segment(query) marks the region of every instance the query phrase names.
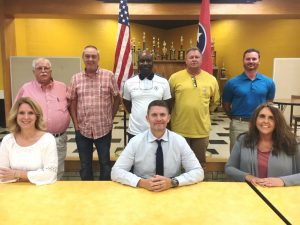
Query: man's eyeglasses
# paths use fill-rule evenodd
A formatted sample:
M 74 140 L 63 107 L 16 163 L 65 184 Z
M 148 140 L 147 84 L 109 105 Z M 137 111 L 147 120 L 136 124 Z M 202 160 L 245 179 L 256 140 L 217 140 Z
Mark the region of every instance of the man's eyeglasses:
M 197 82 L 195 77 L 192 77 L 193 85 L 195 87 L 197 87 Z
M 48 72 L 52 69 L 49 67 L 37 67 L 34 69 L 41 72 L 42 71 Z

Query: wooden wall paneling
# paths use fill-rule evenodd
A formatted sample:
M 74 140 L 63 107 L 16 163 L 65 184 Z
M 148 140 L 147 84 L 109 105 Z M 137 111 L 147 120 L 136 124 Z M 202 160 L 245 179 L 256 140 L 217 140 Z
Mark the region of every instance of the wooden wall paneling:
M 3 75 L 5 103 L 5 112 L 6 118 L 8 117 L 10 109 L 11 109 L 12 102 L 11 95 L 11 90 L 10 69 L 10 56 L 16 55 L 16 50 L 15 29 L 15 23 L 14 18 L 7 18 L 3 21 L 4 23 L 3 30 L 1 30 L 1 35 L 2 33 L 1 40 L 2 56 L 4 57 L 2 58 L 3 64 Z
M 174 73 L 185 68 L 185 61 L 183 60 L 154 60 L 153 69 L 154 72 L 159 74 L 163 76 L 167 79 Z

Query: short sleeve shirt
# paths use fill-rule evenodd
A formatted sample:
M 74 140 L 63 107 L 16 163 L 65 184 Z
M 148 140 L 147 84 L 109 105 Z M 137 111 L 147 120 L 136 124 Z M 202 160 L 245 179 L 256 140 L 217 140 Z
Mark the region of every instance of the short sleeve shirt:
M 135 76 L 129 79 L 125 82 L 123 93 L 123 98 L 127 100 L 132 102 L 131 113 L 129 117 L 129 125 L 128 132 L 133 135 L 136 135 L 148 129 L 149 125 L 146 119 L 147 110 L 149 103 L 155 100 L 166 100 L 171 98 L 170 89 L 168 81 L 163 77 L 157 76 L 159 75 L 154 75 L 153 79 L 149 81 L 146 77 L 144 80 L 140 80 L 139 76 Z
M 67 98 L 71 100 L 77 99 L 77 116 L 78 124 L 81 134 L 86 137 L 96 139 L 102 137 L 108 133 L 112 130 L 113 121 L 112 116 L 112 97 L 117 96 L 119 92 L 116 81 L 114 75 L 111 71 L 103 69 L 98 69 L 95 76 L 89 76 L 85 73 L 81 72 L 73 75 L 69 89 L 68 88 Z
M 264 75 L 257 73 L 256 78 L 253 80 L 249 79 L 245 73 L 243 73 L 235 77 L 226 82 L 225 86 L 224 86 L 222 98 L 223 98 L 223 103 L 231 103 L 231 115 L 246 118 L 250 118 L 256 107 L 270 100 L 273 100 L 275 95 L 275 85 L 272 79 Z

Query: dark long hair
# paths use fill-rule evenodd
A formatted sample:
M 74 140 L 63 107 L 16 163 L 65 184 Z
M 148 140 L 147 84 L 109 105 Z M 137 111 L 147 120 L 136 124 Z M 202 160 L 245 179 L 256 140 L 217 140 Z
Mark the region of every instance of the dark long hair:
M 286 122 L 284 117 L 281 111 L 272 104 L 267 103 L 259 106 L 257 108 L 253 114 L 249 126 L 249 130 L 245 136 L 244 143 L 246 147 L 253 149 L 260 139 L 260 135 L 258 130 L 256 126 L 256 121 L 258 116 L 260 112 L 263 108 L 268 108 L 274 116 L 275 127 L 272 134 L 273 146 L 272 154 L 277 155 L 281 152 L 283 152 L 288 155 L 295 155 L 297 148 L 297 141 L 295 137 L 290 128 Z

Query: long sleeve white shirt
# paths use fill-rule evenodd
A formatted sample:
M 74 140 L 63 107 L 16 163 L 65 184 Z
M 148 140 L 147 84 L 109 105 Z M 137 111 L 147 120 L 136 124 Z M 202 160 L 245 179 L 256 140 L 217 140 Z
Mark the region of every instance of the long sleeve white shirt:
M 152 177 L 156 174 L 156 153 L 157 147 L 156 136 L 155 138 L 149 129 L 131 139 L 127 146 L 123 151 L 113 167 L 111 175 L 112 180 L 131 186 L 136 187 L 140 179 L 142 178 L 146 179 Z M 174 177 L 178 180 L 180 186 L 196 183 L 202 181 L 204 177 L 204 173 L 200 164 L 195 155 L 183 137 L 171 131 L 167 130 L 162 137 L 162 145 L 164 160 L 164 176 L 171 178 Z M 133 173 L 129 172 L 131 169 L 134 165 Z M 184 173 L 180 174 L 183 166 Z
M 32 145 L 25 147 L 18 145 L 15 139 L 13 134 L 9 134 L 4 137 L 0 147 L 0 167 L 9 168 L 19 170 L 28 171 L 27 175 L 30 182 L 37 185 L 50 184 L 55 182 L 57 178 L 57 169 L 58 163 L 56 143 L 55 139 L 53 135 L 49 133 L 45 133 L 37 142 Z

